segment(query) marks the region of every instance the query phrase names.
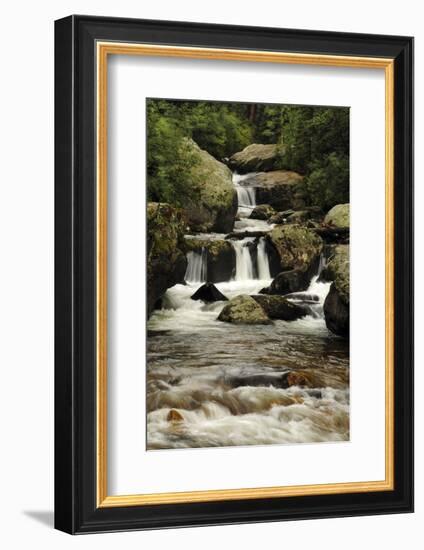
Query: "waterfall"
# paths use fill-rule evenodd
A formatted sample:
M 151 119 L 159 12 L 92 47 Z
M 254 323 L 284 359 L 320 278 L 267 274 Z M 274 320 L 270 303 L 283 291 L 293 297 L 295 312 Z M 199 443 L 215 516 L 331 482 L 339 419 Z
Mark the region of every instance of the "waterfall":
M 188 252 L 187 257 L 188 263 L 184 279 L 186 282 L 193 283 L 199 283 L 206 282 L 207 278 L 207 251 L 203 246 L 200 252 L 196 251 L 192 251 Z
M 268 256 L 266 250 L 266 242 L 264 237 L 260 237 L 257 248 L 257 257 L 258 273 L 259 279 L 263 280 L 267 279 L 271 279 Z
M 256 204 L 256 199 L 255 188 L 251 187 L 244 187 L 237 185 L 236 188 L 238 199 L 238 203 L 239 207 L 246 207 L 253 208 Z
M 249 246 L 248 246 L 250 242 L 253 242 L 254 238 L 244 238 L 246 239 L 231 241 L 232 245 L 235 251 L 236 257 L 236 266 L 235 281 L 243 281 L 252 280 L 254 277 L 254 273 L 253 264 L 250 252 Z

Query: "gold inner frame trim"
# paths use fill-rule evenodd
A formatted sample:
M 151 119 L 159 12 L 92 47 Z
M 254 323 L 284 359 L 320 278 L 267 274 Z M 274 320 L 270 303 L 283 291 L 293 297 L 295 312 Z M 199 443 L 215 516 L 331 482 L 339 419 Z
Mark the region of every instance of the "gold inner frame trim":
M 159 45 L 99 41 L 96 45 L 97 63 L 97 176 L 97 328 L 96 354 L 97 358 L 97 507 L 137 506 L 153 504 L 165 504 L 298 496 L 386 491 L 394 489 L 394 60 L 389 58 L 358 57 L 227 49 L 164 46 Z M 128 55 L 257 62 L 357 68 L 384 69 L 385 73 L 385 229 L 385 283 L 386 287 L 385 340 L 385 480 L 289 486 L 264 487 L 165 493 L 140 494 L 109 496 L 107 490 L 107 103 L 107 63 L 109 55 Z

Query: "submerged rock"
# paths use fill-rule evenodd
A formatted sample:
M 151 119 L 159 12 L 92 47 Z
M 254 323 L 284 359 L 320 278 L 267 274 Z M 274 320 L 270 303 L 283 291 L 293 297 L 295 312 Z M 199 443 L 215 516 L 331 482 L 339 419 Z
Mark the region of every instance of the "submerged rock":
M 184 421 L 184 418 L 180 412 L 175 409 L 171 409 L 168 414 L 167 417 L 167 421 L 170 422 L 179 422 Z
M 205 302 L 228 301 L 228 298 L 219 291 L 214 284 L 210 283 L 204 283 L 191 297 L 192 300 L 200 300 Z
M 251 296 L 245 295 L 239 295 L 231 300 L 222 310 L 218 317 L 219 321 L 227 322 L 237 324 L 247 324 L 251 325 L 258 324 L 265 325 L 273 322 L 269 319 L 264 310 Z
M 241 174 L 245 174 L 245 173 L 271 170 L 274 166 L 276 162 L 278 153 L 276 144 L 251 144 L 243 149 L 243 150 L 232 155 L 228 160 L 228 165 L 234 170 Z
M 285 375 L 284 380 L 284 386 L 287 387 L 295 386 L 306 387 L 310 388 L 313 387 L 313 381 L 310 376 L 306 373 L 302 371 L 290 371 Z
M 350 207 L 349 202 L 345 204 L 340 204 L 333 207 L 327 214 L 324 219 L 324 224 L 332 227 L 341 228 L 346 228 L 350 226 Z
M 267 220 L 275 214 L 275 211 L 270 205 L 266 204 L 260 204 L 255 207 L 252 211 L 249 217 L 251 219 L 263 220 Z
M 292 321 L 303 317 L 307 315 L 307 310 L 299 305 L 289 301 L 284 296 L 274 295 L 258 294 L 260 295 L 252 295 L 253 299 L 260 304 L 263 309 L 270 319 L 275 319 L 287 321 Z
M 187 264 L 185 252 L 184 233 L 186 221 L 182 211 L 165 203 L 148 203 L 147 212 L 147 307 L 149 316 L 160 299 L 167 289 L 178 283 L 183 283 Z
M 238 204 L 236 191 L 232 183 L 232 174 L 226 165 L 218 161 L 211 155 L 202 149 L 192 140 L 185 140 L 193 156 L 194 164 L 191 172 L 194 188 L 198 191 L 192 201 L 184 206 L 191 230 L 199 232 L 210 232 L 227 233 L 233 229 Z
M 269 172 L 261 172 L 253 174 L 244 180 L 244 185 L 254 186 L 256 190 L 256 202 L 259 204 L 268 204 L 276 210 L 281 211 L 289 209 L 295 210 L 305 207 L 305 198 L 303 194 L 302 187 L 303 176 L 295 172 L 287 170 L 274 170 Z

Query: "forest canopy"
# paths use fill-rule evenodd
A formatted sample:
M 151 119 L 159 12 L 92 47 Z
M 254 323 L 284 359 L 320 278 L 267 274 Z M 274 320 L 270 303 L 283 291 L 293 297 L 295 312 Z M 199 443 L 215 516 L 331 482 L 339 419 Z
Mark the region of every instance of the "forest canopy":
M 191 138 L 203 149 L 219 160 L 223 161 L 252 143 L 278 144 L 278 157 L 276 168 L 296 171 L 305 176 L 304 186 L 309 203 L 327 209 L 339 203 L 349 202 L 349 109 L 340 107 L 325 107 L 246 103 L 147 99 L 147 152 L 148 200 L 182 206 L 189 197 L 193 199 L 195 189 L 190 172 L 196 161 L 187 144 L 187 138 Z

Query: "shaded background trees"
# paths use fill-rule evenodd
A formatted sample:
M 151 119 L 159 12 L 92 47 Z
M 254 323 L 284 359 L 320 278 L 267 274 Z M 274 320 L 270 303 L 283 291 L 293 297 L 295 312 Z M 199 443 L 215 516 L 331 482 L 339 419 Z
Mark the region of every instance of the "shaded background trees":
M 304 175 L 304 186 L 309 203 L 327 209 L 338 203 L 349 202 L 349 109 L 341 107 L 325 107 L 243 103 L 147 99 L 147 154 L 148 200 L 166 202 L 180 206 L 194 193 L 190 172 L 195 161 L 183 138 L 191 138 L 202 148 L 219 160 L 223 160 L 252 143 L 276 143 L 279 151 L 277 168 L 296 171 Z

